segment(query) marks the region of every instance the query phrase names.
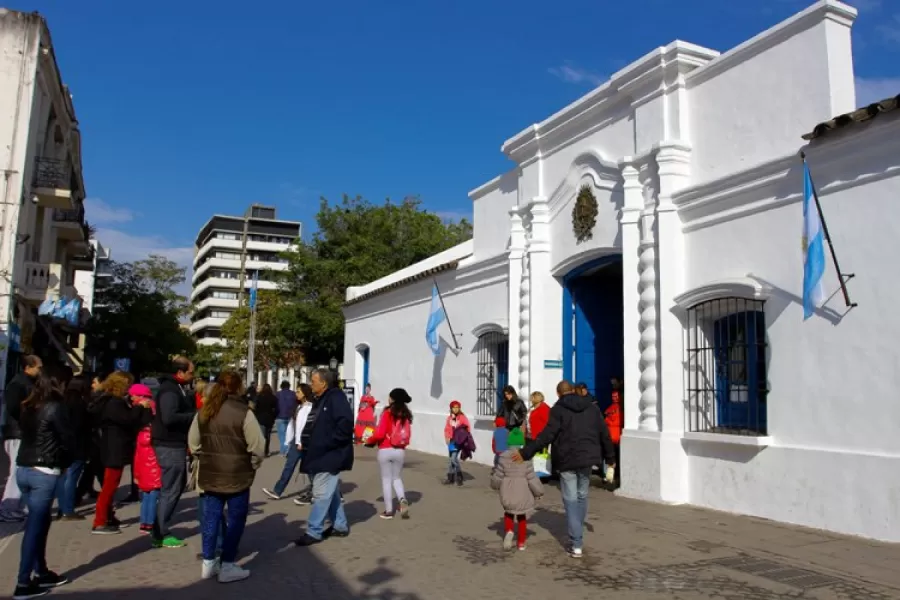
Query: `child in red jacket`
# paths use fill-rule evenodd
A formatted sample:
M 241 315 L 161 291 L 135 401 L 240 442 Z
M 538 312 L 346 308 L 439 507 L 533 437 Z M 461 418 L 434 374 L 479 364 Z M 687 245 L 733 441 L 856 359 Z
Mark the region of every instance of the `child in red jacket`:
M 613 378 L 611 381 L 613 389 L 611 397 L 612 401 L 609 407 L 605 411 L 605 421 L 615 448 L 615 464 L 619 465 L 619 450 L 622 430 L 623 426 L 622 403 L 622 382 L 617 378 Z M 608 482 L 612 482 L 619 474 L 618 469 L 607 468 L 606 478 Z
M 140 517 L 140 532 L 148 535 L 152 530 L 156 516 L 158 499 L 161 487 L 161 470 L 151 443 L 151 426 L 149 424 L 138 433 L 135 454 L 133 462 L 133 468 L 135 483 L 140 491 L 141 502 Z M 153 396 L 149 387 L 143 384 L 133 384 L 129 390 L 129 394 L 135 403 L 145 400 L 150 401 L 150 409 L 155 415 L 155 404 L 152 400 Z

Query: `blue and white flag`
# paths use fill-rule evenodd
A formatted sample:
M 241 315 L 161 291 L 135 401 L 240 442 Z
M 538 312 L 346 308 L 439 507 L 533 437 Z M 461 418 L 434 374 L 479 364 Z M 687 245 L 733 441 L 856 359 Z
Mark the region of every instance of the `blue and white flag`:
M 252 281 L 249 297 L 249 307 L 252 311 L 256 308 L 258 285 L 258 271 L 254 271 L 254 275 Z
M 440 347 L 438 335 L 437 331 L 442 322 L 446 321 L 446 316 L 437 286 L 433 284 L 432 296 L 429 315 L 426 327 L 426 339 L 432 351 L 435 356 L 439 355 Z
M 803 234 L 802 239 L 803 261 L 803 301 L 804 320 L 812 316 L 816 308 L 821 306 L 825 297 L 823 282 L 823 276 L 825 269 L 824 237 L 820 215 L 815 201 L 813 184 L 808 166 L 804 160 Z

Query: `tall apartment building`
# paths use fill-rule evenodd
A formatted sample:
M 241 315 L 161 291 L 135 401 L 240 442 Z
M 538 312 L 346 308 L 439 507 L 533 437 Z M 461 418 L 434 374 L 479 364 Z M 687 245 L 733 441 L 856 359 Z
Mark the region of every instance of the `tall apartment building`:
M 201 229 L 195 241 L 195 256 L 191 300 L 195 307 L 191 320 L 190 331 L 198 343 L 206 345 L 222 344 L 221 327 L 239 305 L 242 279 L 245 293 L 249 291 L 254 273 L 258 272 L 258 290 L 276 289 L 277 285 L 273 272 L 287 270 L 287 262 L 279 255 L 301 236 L 301 223 L 276 219 L 276 208 L 255 204 L 250 206 L 244 216 L 214 215 Z
M 22 355 L 36 352 L 48 365 L 61 364 L 80 370 L 83 366 L 84 326 L 89 316 L 89 303 L 84 300 L 93 287 L 94 255 L 84 208 L 85 188 L 82 174 L 81 135 L 69 88 L 63 83 L 48 25 L 40 14 L 0 9 L 0 182 L 0 385 L 5 388 L 5 378 L 17 372 Z M 68 301 L 78 300 L 84 309 L 77 323 L 62 322 L 47 312 L 48 301 L 58 302 L 64 298 Z

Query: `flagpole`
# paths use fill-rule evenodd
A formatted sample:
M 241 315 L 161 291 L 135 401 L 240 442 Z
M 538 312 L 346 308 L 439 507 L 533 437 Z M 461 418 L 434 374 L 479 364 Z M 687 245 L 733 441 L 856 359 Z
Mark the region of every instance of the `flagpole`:
M 857 303 L 851 302 L 846 284 L 847 281 L 855 276 L 853 273 L 845 274 L 841 271 L 839 264 L 828 229 L 817 191 L 807 162 L 805 153 L 801 149 L 800 154 L 804 166 L 809 177 L 813 195 L 821 225 L 823 234 L 828 245 L 836 273 L 838 274 L 841 288 L 845 303 L 848 308 L 856 307 Z
M 251 312 L 250 319 L 250 326 L 248 344 L 247 384 L 253 383 L 255 379 L 255 349 L 256 327 L 258 292 L 258 271 L 254 273 L 251 291 L 249 295 L 249 307 Z
M 449 315 L 444 304 L 442 294 L 438 285 L 435 278 L 433 276 L 433 282 L 434 286 L 438 293 L 439 300 L 445 316 L 452 338 L 454 342 L 454 349 L 459 350 L 459 346 L 449 318 Z

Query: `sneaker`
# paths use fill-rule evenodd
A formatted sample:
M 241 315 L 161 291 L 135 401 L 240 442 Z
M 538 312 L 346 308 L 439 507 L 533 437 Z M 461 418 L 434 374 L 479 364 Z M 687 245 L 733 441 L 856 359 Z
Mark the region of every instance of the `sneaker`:
M 215 576 L 220 572 L 220 564 L 218 560 L 214 559 L 211 560 L 203 559 L 201 571 L 201 579 L 205 580 L 210 579 Z
M 151 534 L 153 529 L 153 525 L 143 524 L 141 524 L 139 528 L 140 533 L 143 535 L 147 535 Z
M 293 504 L 300 506 L 307 506 L 311 504 L 311 498 L 307 496 L 301 496 L 293 499 Z
M 50 589 L 40 587 L 33 581 L 26 585 L 17 585 L 12 598 L 14 600 L 26 600 L 44 596 L 50 593 Z
M 110 524 L 100 526 L 94 526 L 91 533 L 97 535 L 112 535 L 121 534 L 121 529 Z
M 399 503 L 400 507 L 399 511 L 402 519 L 409 519 L 410 515 L 409 514 L 409 502 L 405 499 L 401 499 Z
M 388 511 L 384 511 L 386 512 L 382 512 L 379 516 L 380 518 L 385 520 L 389 520 L 393 519 L 393 513 Z
M 64 576 L 56 573 L 52 571 L 48 571 L 47 573 L 38 576 L 33 579 L 33 581 L 38 587 L 46 589 L 55 588 L 69 583 L 69 580 Z
M 518 551 L 525 551 L 527 547 L 525 544 L 522 544 L 518 545 Z
M 116 517 L 112 517 L 108 522 L 108 524 L 120 529 L 128 528 L 128 524 L 122 522 L 118 519 Z
M 322 540 L 313 537 L 306 533 L 304 533 L 303 536 L 294 541 L 294 544 L 299 547 L 308 547 L 322 542 Z
M 60 520 L 66 522 L 72 522 L 83 521 L 87 518 L 85 516 L 75 513 L 71 513 L 73 514 L 68 514 L 60 516 Z
M 262 488 L 262 492 L 271 499 L 274 500 L 280 500 L 282 496 L 278 494 L 273 491 L 272 491 L 267 488 Z
M 505 535 L 503 541 L 503 550 L 510 551 L 514 546 L 514 534 L 512 531 L 508 531 Z
M 452 474 L 448 474 L 446 479 L 443 483 L 445 484 L 443 485 L 452 485 L 455 481 L 455 476 Z
M 581 548 L 574 548 L 574 547 L 569 549 L 568 553 L 570 557 L 578 559 L 582 558 L 583 554 L 583 553 Z
M 175 536 L 170 535 L 160 539 L 155 539 L 151 542 L 154 548 L 168 548 L 166 549 L 179 548 L 183 547 L 187 544 Z
M 242 568 L 234 563 L 223 563 L 220 568 L 218 574 L 218 581 L 221 583 L 228 583 L 240 581 L 247 579 L 250 575 L 250 571 Z

